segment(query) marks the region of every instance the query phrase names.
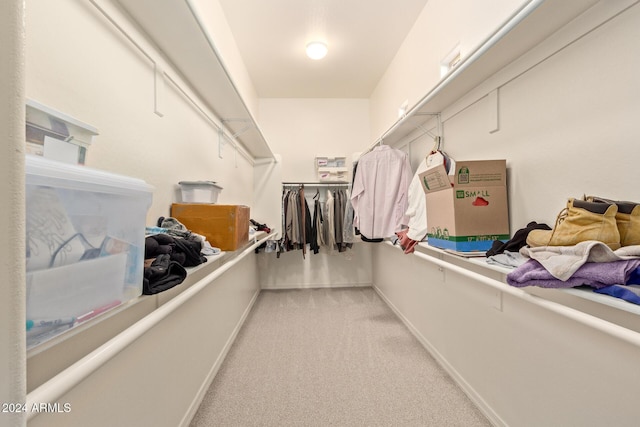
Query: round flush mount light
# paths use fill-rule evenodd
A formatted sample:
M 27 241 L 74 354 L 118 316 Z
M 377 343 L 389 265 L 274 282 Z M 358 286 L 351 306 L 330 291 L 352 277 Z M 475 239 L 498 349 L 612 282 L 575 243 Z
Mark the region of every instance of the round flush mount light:
M 316 60 L 322 59 L 326 56 L 328 49 L 326 44 L 322 42 L 311 42 L 307 44 L 306 49 L 306 53 L 309 58 Z

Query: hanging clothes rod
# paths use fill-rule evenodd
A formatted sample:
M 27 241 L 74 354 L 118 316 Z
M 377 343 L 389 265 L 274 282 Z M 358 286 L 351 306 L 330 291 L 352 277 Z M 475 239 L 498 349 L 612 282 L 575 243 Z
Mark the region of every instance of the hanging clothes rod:
M 413 113 L 413 116 L 432 116 L 436 117 L 437 122 L 436 127 L 436 134 L 433 134 L 431 131 L 420 124 L 414 124 L 416 130 L 420 130 L 422 133 L 414 138 L 406 144 L 410 144 L 426 135 L 427 135 L 435 139 L 438 138 L 442 139 L 442 129 L 441 114 L 439 113 L 423 112 Z M 361 154 L 361 156 L 368 153 L 372 151 L 376 148 L 384 144 L 384 138 L 390 133 L 388 131 L 382 136 L 372 145 L 366 151 Z M 404 120 L 404 116 L 403 118 L 400 120 Z
M 320 187 L 335 187 L 333 186 L 345 187 L 349 185 L 349 182 L 339 182 L 283 182 L 282 185 L 286 187 L 297 187 L 301 186 Z

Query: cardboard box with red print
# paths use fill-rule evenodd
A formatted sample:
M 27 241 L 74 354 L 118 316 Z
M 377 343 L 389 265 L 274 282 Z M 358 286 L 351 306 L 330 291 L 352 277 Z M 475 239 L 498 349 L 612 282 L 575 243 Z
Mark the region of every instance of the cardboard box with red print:
M 426 197 L 428 233 L 428 245 L 462 252 L 487 251 L 495 240 L 507 241 L 510 237 L 506 177 L 506 160 L 478 160 L 476 161 L 456 161 L 455 168 L 452 174 L 448 174 L 444 166 L 440 165 L 429 169 L 419 175 Z

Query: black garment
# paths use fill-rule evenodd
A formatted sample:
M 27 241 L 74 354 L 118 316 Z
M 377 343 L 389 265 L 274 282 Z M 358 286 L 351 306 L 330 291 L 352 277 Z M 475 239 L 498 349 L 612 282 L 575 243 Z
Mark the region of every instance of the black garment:
M 384 239 L 382 238 L 374 238 L 372 239 L 360 234 L 361 238 L 362 241 L 367 242 L 374 243 L 378 243 L 383 242 Z
M 266 233 L 270 233 L 271 231 L 270 226 L 269 228 L 266 224 L 262 224 L 252 219 L 250 219 L 250 223 L 254 226 L 256 227 L 257 231 L 265 231 Z
M 143 286 L 143 295 L 153 295 L 169 289 L 183 282 L 187 275 L 186 271 L 178 262 L 170 260 L 170 255 L 166 254 L 160 254 L 153 262 L 151 266 L 144 269 Z
M 310 225 L 310 221 L 308 211 L 309 211 L 304 193 L 304 187 L 301 187 L 299 191 L 300 211 L 301 239 L 303 259 L 305 257 L 306 251 L 306 244 L 310 235 L 310 226 L 309 228 L 309 233 L 307 233 L 306 225 L 308 219 Z
M 317 225 L 318 216 L 320 216 L 320 221 L 322 221 L 322 214 L 321 210 L 320 201 L 316 199 L 314 202 L 314 209 L 313 218 L 311 226 L 311 233 L 310 248 L 314 254 L 318 254 L 320 247 L 318 243 L 318 233 L 322 233 L 322 230 L 318 230 Z
M 304 212 L 303 219 L 304 223 L 303 232 L 305 237 L 303 242 L 305 247 L 303 249 L 303 257 L 306 250 L 306 244 L 311 242 L 312 234 L 312 219 L 307 201 L 303 198 L 304 204 L 303 208 Z
M 344 206 L 345 199 L 345 195 L 344 191 L 338 190 L 333 193 L 334 199 L 334 233 L 337 250 L 341 252 L 345 251 L 345 247 L 343 243 L 344 213 L 345 205 Z
M 539 224 L 534 221 L 529 223 L 526 227 L 518 230 L 509 241 L 505 242 L 497 240 L 493 242 L 491 249 L 486 252 L 486 257 L 496 255 L 505 252 L 505 251 L 516 252 L 522 247 L 526 246 L 526 239 L 530 231 L 537 229 L 546 230 L 552 230 L 546 223 Z
M 290 231 L 287 227 L 287 218 L 292 214 L 288 210 L 288 202 L 290 195 L 290 191 L 286 190 L 283 191 L 282 204 L 282 237 L 278 246 L 278 250 L 277 255 L 279 257 L 281 252 L 285 252 L 289 250 L 290 244 L 291 244 L 289 236 Z

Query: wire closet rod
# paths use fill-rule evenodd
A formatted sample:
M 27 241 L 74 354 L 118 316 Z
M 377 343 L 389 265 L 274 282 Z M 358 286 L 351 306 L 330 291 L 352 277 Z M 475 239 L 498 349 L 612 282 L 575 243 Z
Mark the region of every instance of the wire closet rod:
M 322 187 L 326 186 L 328 187 L 335 186 L 344 187 L 349 186 L 349 182 L 283 182 L 282 185 L 286 187 L 308 186 L 315 187 Z
M 640 347 L 640 333 L 566 306 L 539 297 L 528 293 L 520 289 L 512 287 L 502 282 L 477 273 L 420 252 L 414 252 L 415 256 L 444 268 L 480 282 L 495 289 L 545 309 L 611 336 L 624 341 L 635 346 Z M 389 241 L 388 244 L 392 245 Z
M 221 266 L 163 305 L 159 307 L 123 331 L 34 390 L 27 394 L 26 403 L 29 408 L 38 402 L 54 402 L 77 385 L 127 347 L 193 297 L 215 280 L 250 254 L 260 245 L 275 236 L 275 232 L 257 241 L 247 248 L 236 257 Z M 39 414 L 28 410 L 27 415 L 28 420 Z

